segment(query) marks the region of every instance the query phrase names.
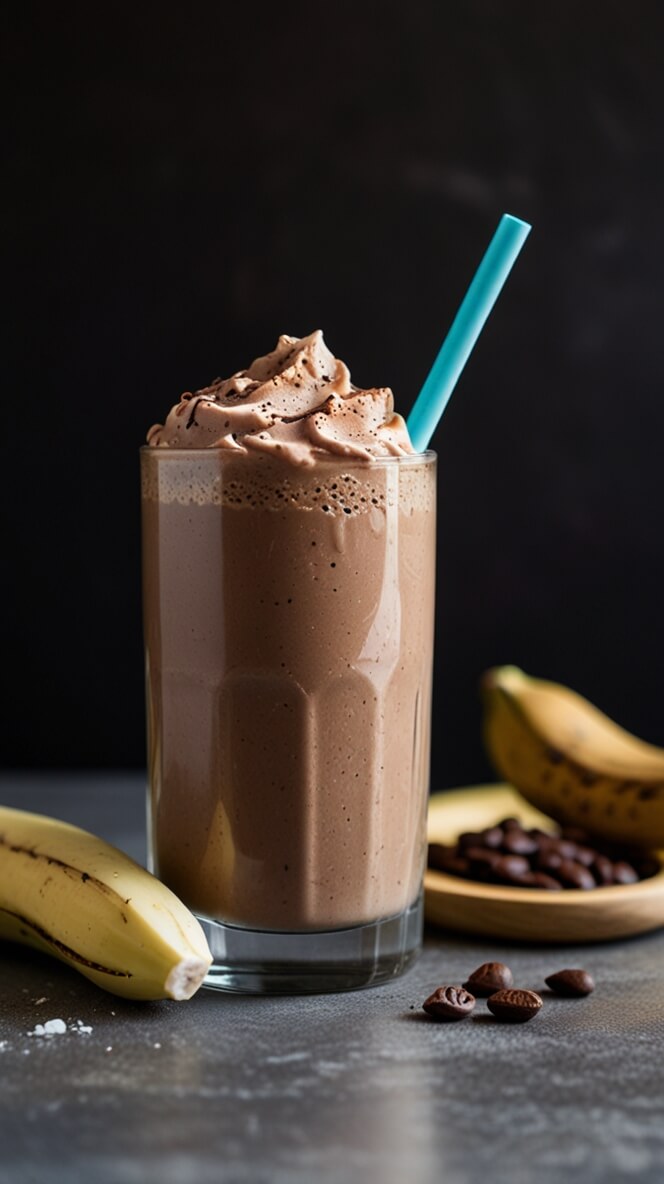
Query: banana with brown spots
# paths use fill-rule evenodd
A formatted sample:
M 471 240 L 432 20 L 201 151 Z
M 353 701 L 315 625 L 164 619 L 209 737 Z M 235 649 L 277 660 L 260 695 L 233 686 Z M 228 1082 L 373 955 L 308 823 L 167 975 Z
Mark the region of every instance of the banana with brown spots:
M 664 847 L 664 750 L 647 743 L 625 731 L 577 693 L 559 684 L 529 677 L 517 667 L 503 666 L 487 671 L 482 680 L 485 740 L 488 753 L 500 775 L 511 782 L 528 801 L 561 824 L 579 826 L 605 839 L 651 848 Z
M 212 960 L 201 926 L 179 899 L 162 883 L 120 851 L 91 834 L 59 820 L 0 806 L 0 937 L 26 944 L 60 959 L 109 992 L 134 999 L 189 999 L 202 983 Z

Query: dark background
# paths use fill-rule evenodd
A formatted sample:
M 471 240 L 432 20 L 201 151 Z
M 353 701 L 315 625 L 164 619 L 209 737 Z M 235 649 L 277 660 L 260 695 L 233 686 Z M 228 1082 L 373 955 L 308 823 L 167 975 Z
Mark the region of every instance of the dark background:
M 9 241 L 4 359 L 5 539 L 5 763 L 11 766 L 134 766 L 144 763 L 137 446 L 182 392 L 238 369 L 273 346 L 279 331 L 302 335 L 319 326 L 360 385 L 392 385 L 401 411 L 408 411 L 500 214 L 506 210 L 533 222 L 533 232 L 453 398 L 435 444 L 440 456 L 439 601 L 432 775 L 434 787 L 487 777 L 479 730 L 478 675 L 489 665 L 508 661 L 578 688 L 633 731 L 664 745 L 661 666 L 664 655 L 663 109 L 664 7 L 657 1 L 534 4 L 520 0 L 298 3 L 260 7 L 249 3 L 140 7 L 18 5 L 5 31 L 3 73 L 10 116 L 3 222 Z

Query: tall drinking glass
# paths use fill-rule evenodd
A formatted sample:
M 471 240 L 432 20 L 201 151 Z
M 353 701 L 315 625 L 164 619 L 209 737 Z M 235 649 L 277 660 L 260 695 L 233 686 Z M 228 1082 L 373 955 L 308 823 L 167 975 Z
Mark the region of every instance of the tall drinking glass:
M 428 785 L 434 614 L 436 463 L 435 453 L 381 458 L 369 463 L 341 457 L 322 458 L 312 467 L 297 467 L 264 454 L 238 455 L 224 449 L 189 450 L 145 447 L 141 450 L 144 608 L 147 681 L 150 852 L 152 868 L 199 917 L 210 943 L 214 961 L 206 984 L 223 990 L 289 993 L 340 990 L 380 983 L 404 970 L 420 947 Z

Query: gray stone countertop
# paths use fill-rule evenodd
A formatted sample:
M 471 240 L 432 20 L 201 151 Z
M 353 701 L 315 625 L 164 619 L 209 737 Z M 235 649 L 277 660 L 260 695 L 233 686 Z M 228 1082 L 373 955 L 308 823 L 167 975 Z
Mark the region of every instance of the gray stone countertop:
M 420 960 L 407 975 L 382 988 L 342 995 L 296 998 L 237 997 L 202 991 L 189 1003 L 133 1004 L 107 995 L 58 962 L 10 944 L 0 945 L 0 1184 L 91 1181 L 97 1184 L 379 1184 L 527 1184 L 611 1184 L 615 1181 L 653 1182 L 664 1180 L 664 931 L 627 942 L 574 948 L 518 946 L 430 931 Z M 144 850 L 142 778 L 138 774 L 6 775 L 0 782 L 0 802 L 67 818 L 100 834 L 142 861 Z M 566 966 L 586 966 L 596 977 L 597 991 L 586 1000 L 563 1000 L 544 993 L 543 1012 L 527 1026 L 498 1025 L 480 1002 L 477 1014 L 459 1025 L 435 1025 L 418 1010 L 424 998 L 441 982 L 460 982 L 484 960 L 508 961 L 519 985 L 542 990 L 544 975 Z M 59 1017 L 71 1025 L 66 1034 L 48 1039 L 29 1036 L 36 1024 Z M 79 1020 L 90 1032 L 71 1030 Z

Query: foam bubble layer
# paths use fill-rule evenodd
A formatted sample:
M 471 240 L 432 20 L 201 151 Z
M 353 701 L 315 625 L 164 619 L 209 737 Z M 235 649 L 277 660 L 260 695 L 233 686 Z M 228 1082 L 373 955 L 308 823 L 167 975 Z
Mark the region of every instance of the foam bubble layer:
M 141 474 L 143 499 L 163 504 L 228 506 L 240 509 L 295 510 L 345 517 L 364 514 L 396 503 L 403 512 L 432 511 L 435 506 L 435 466 L 427 460 L 414 457 L 400 462 L 377 463 L 369 467 L 360 462 L 324 461 L 317 465 L 315 473 L 308 471 L 293 473 L 292 466 L 258 454 L 239 462 L 235 455 L 220 453 L 197 456 L 143 449 Z

